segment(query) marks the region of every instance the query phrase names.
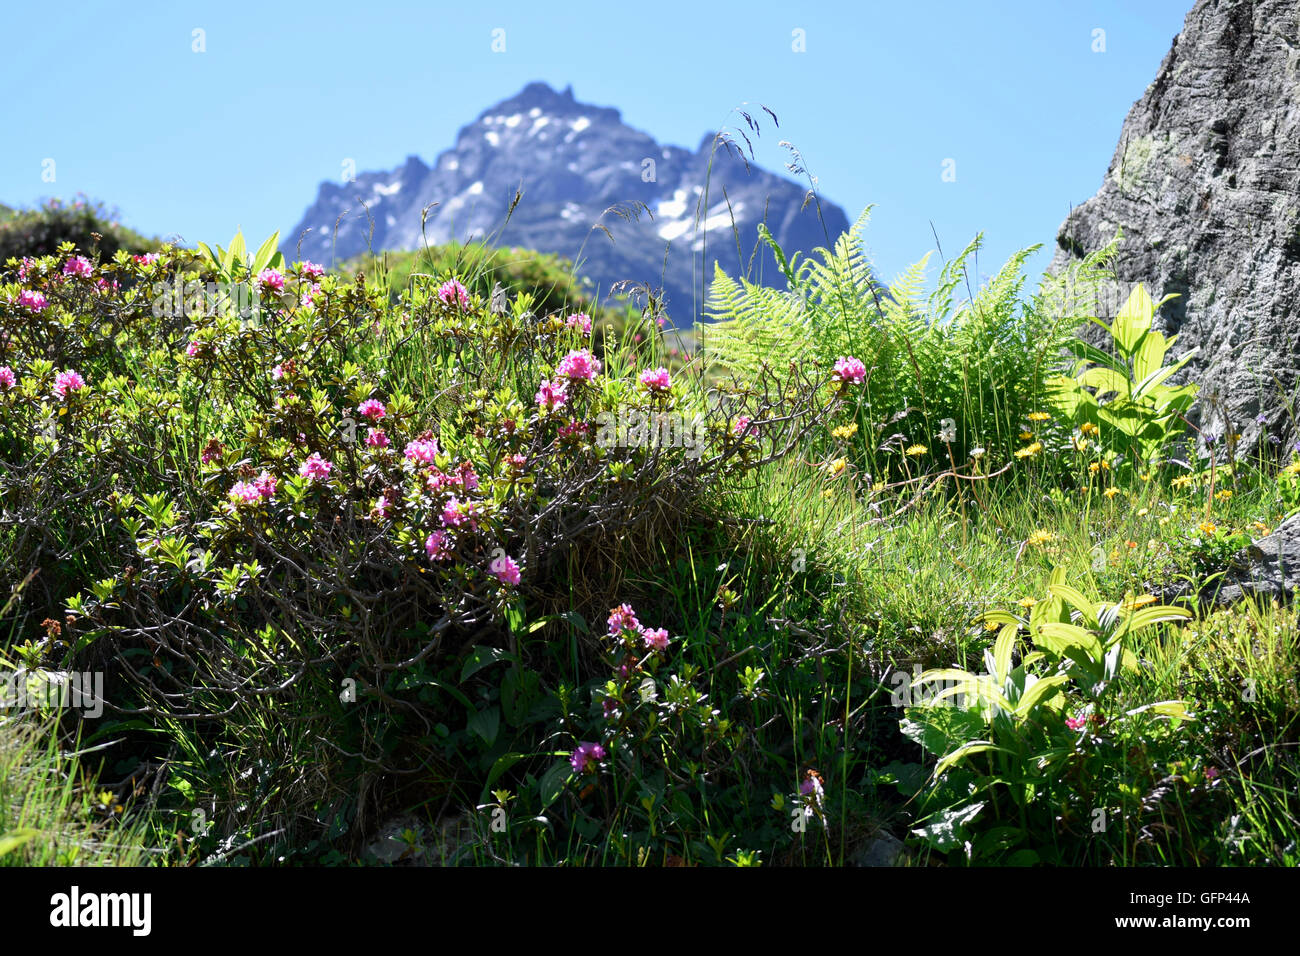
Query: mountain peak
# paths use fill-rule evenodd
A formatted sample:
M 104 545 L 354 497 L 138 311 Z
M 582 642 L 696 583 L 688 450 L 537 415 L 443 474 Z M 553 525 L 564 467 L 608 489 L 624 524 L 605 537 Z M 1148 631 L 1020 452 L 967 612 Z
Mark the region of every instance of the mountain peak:
M 494 242 L 572 257 L 582 254 L 581 273 L 593 283 L 592 292 L 605 296 L 615 283 L 629 281 L 664 290 L 667 312 L 683 327 L 701 318 L 704 282 L 713 276 L 715 261 L 731 276 L 744 274 L 761 283 L 785 285 L 770 250 L 758 240 L 758 225 L 765 221 L 786 253 L 808 252 L 849 228 L 846 215 L 835 205 L 823 202 L 819 211 L 804 207 L 804 188 L 782 177 L 738 162 L 710 162 L 710 134 L 695 153 L 667 145 L 623 123 L 618 110 L 578 102 L 570 85 L 561 92 L 538 80 L 486 110 L 459 131 L 454 147 L 439 154 L 432 168 L 413 156 L 394 170 L 361 173 L 343 186 L 326 182 L 290 236 L 303 236 L 301 256 L 325 263 L 350 258 L 368 249 L 408 250 L 435 243 L 492 237 Z M 629 219 L 609 214 L 612 208 L 641 208 L 653 213 Z M 597 224 L 609 231 L 599 242 L 589 241 Z M 732 226 L 737 230 L 745 258 L 738 257 Z M 522 190 L 522 202 L 512 208 L 516 190 Z M 709 208 L 702 207 L 707 185 Z

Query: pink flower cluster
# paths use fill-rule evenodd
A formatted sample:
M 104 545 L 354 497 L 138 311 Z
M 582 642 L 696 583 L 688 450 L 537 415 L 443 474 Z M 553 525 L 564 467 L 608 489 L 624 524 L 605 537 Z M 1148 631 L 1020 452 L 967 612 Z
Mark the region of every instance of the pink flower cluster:
M 641 637 L 646 647 L 658 653 L 666 653 L 670 642 L 668 631 L 662 628 L 652 629 L 641 625 L 632 607 L 625 603 L 611 610 L 608 620 L 608 633 L 612 636 L 620 636 L 627 631 L 635 632 Z
M 758 433 L 757 427 L 751 427 L 752 417 L 741 415 L 736 421 L 733 427 L 733 432 L 737 435 L 752 437 L 756 437 Z
M 578 331 L 582 336 L 590 336 L 592 328 L 592 320 L 586 313 L 575 313 L 566 319 L 566 324 L 569 329 Z
M 404 453 L 405 458 L 414 462 L 430 464 L 434 463 L 440 450 L 436 439 L 430 438 L 419 438 L 411 441 L 405 446 Z
M 299 474 L 311 481 L 328 479 L 333 463 L 325 459 L 318 453 L 314 453 L 300 466 Z
M 18 304 L 34 313 L 37 313 L 43 310 L 48 306 L 48 302 L 44 294 L 40 292 L 31 290 L 22 290 L 18 297 Z
M 7 390 L 14 388 L 17 380 L 16 376 L 12 369 L 8 366 L 0 366 L 0 386 Z
M 385 417 L 387 413 L 386 408 L 381 401 L 374 399 L 367 399 L 360 404 L 357 408 L 358 413 L 372 421 L 376 422 Z
M 257 282 L 262 289 L 269 289 L 277 293 L 282 292 L 285 285 L 285 278 L 278 270 L 267 268 L 261 271 L 257 277 Z
M 365 444 L 370 447 L 381 448 L 388 448 L 391 442 L 383 429 L 375 428 L 369 428 L 365 440 Z
M 55 383 L 53 387 L 53 393 L 59 400 L 64 400 L 69 392 L 80 390 L 85 387 L 85 381 L 79 373 L 71 370 L 66 370 L 58 374 L 55 378 Z
M 843 383 L 860 384 L 865 380 L 866 372 L 865 365 L 858 359 L 854 357 L 841 357 L 834 363 L 833 376 Z
M 301 266 L 301 271 L 304 276 L 315 279 L 323 276 L 325 270 L 322 266 L 311 261 L 304 261 Z
M 607 755 L 605 748 L 598 743 L 590 742 L 581 742 L 571 755 L 570 762 L 575 772 L 580 774 L 585 772 L 589 769 L 594 770 L 600 761 L 605 759 Z
M 239 505 L 255 505 L 266 499 L 270 499 L 276 492 L 277 480 L 264 470 L 261 475 L 253 482 L 238 481 L 231 489 L 229 495 Z
M 462 283 L 454 278 L 443 283 L 439 288 L 437 293 L 440 300 L 447 305 L 454 305 L 462 309 L 468 308 L 470 304 L 469 292 Z
M 506 554 L 491 560 L 489 567 L 490 572 L 502 582 L 516 587 L 520 582 L 521 575 L 519 566 L 515 560 Z
M 571 350 L 560 362 L 556 370 L 557 376 L 574 380 L 593 380 L 601 371 L 601 364 L 588 349 Z
M 452 539 L 450 535 L 441 529 L 437 529 L 430 533 L 425 543 L 425 549 L 430 561 L 439 561 L 449 557 L 451 553 Z
M 554 382 L 543 380 L 535 397 L 538 406 L 544 411 L 549 412 L 561 407 L 568 401 L 567 385 L 563 382 Z
M 655 370 L 647 370 L 642 372 L 639 378 L 640 383 L 653 392 L 667 392 L 670 388 L 670 376 L 666 368 L 661 367 Z
M 93 271 L 92 265 L 86 257 L 82 256 L 75 256 L 67 260 L 64 264 L 62 270 L 62 274 L 66 276 L 77 276 L 87 278 L 91 276 Z

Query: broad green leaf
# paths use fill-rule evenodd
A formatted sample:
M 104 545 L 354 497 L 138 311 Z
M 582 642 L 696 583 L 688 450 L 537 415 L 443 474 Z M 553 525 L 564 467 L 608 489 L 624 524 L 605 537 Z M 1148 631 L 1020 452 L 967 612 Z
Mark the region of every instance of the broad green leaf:
M 1128 299 L 1120 310 L 1112 326 L 1112 334 L 1117 344 L 1127 353 L 1132 353 L 1151 327 L 1154 311 L 1154 304 L 1142 284 L 1138 284 L 1132 291 Z
M 463 665 L 460 681 L 463 682 L 480 670 L 495 663 L 502 661 L 516 661 L 515 657 L 506 650 L 499 648 L 477 645 L 472 648 Z
M 276 231 L 268 239 L 263 242 L 256 252 L 253 259 L 252 270 L 253 275 L 257 275 L 260 271 L 268 266 L 272 257 L 275 253 L 280 232 Z
M 494 706 L 489 708 L 475 712 L 468 720 L 466 729 L 469 733 L 479 736 L 489 748 L 495 743 L 500 727 L 501 717 L 499 709 Z
M 1017 718 L 1025 718 L 1041 702 L 1060 692 L 1061 687 L 1068 682 L 1069 678 L 1065 675 L 1055 675 L 1050 677 L 1038 679 L 1033 685 L 1026 690 L 1017 703 L 1014 713 Z
M 911 832 L 926 842 L 933 848 L 945 853 L 964 844 L 966 840 L 965 826 L 970 823 L 977 817 L 984 806 L 984 802 L 978 802 L 965 806 L 945 809 L 929 817 L 930 823 Z
M 941 777 L 944 772 L 967 757 L 976 753 L 994 751 L 994 752 L 1013 753 L 1009 750 L 987 741 L 979 740 L 965 744 L 939 761 L 933 773 L 935 779 Z
M 1097 626 L 1097 609 L 1095 604 L 1074 587 L 1066 584 L 1049 584 L 1049 590 L 1052 594 L 1061 598 L 1081 612 L 1087 624 L 1091 627 Z

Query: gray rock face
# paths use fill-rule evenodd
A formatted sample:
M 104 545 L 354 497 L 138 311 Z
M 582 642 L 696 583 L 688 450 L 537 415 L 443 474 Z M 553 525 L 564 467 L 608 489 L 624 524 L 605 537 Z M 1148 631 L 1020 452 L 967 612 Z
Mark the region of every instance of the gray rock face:
M 1191 420 L 1212 434 L 1242 433 L 1241 450 L 1263 445 L 1284 449 L 1300 438 L 1294 409 L 1300 360 L 1300 0 L 1197 0 L 1151 86 L 1129 112 L 1102 189 L 1067 218 L 1059 232 L 1054 269 L 1107 243 L 1121 227 L 1124 235 L 1116 268 L 1119 286 L 1105 291 L 1097 315 L 1112 316 L 1133 284 L 1142 281 L 1155 299 L 1178 292 L 1159 312 L 1160 330 L 1181 335 L 1172 356 L 1200 347 L 1186 373 L 1202 387 Z
M 1233 564 L 1222 577 L 1193 597 L 1187 584 L 1171 585 L 1155 592 L 1162 602 L 1190 602 L 1202 606 L 1231 604 L 1248 597 L 1266 600 L 1275 599 L 1281 603 L 1289 603 L 1300 585 L 1300 514 L 1286 520 L 1269 534 L 1257 540 L 1234 556 Z
M 765 222 L 787 254 L 831 245 L 850 225 L 842 209 L 827 202 L 805 204 L 806 190 L 796 183 L 746 164 L 706 136 L 696 151 L 658 144 L 653 137 L 624 125 L 617 110 L 576 102 L 570 89 L 560 94 L 543 83 L 530 83 L 521 93 L 488 109 L 459 132 L 455 147 L 439 155 L 431 168 L 414 155 L 392 172 L 359 173 L 353 183 L 322 183 L 316 200 L 281 245 L 287 258 L 307 258 L 327 265 L 368 250 L 403 250 L 468 238 L 556 253 L 574 260 L 604 298 L 614 283 L 629 280 L 664 289 L 668 314 L 679 327 L 698 319 L 705 282 L 712 280 L 715 259 L 730 273 L 783 289 L 785 282 L 765 245 L 750 265 L 759 223 Z M 633 222 L 607 209 L 643 202 L 652 215 Z M 759 112 L 765 133 L 775 132 L 769 117 Z M 733 219 L 740 235 L 741 259 L 731 230 Z M 506 221 L 517 189 L 523 198 Z M 429 207 L 422 234 L 421 213 Z M 593 228 L 598 221 L 611 235 Z

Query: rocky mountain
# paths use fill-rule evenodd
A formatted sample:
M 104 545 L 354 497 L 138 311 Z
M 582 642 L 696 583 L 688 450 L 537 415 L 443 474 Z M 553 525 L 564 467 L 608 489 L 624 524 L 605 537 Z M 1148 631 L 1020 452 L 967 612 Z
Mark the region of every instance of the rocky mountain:
M 431 167 L 414 155 L 393 171 L 361 173 L 350 183 L 322 183 L 316 199 L 282 245 L 286 255 L 331 264 L 367 250 L 403 250 L 472 237 L 564 255 L 574 260 L 604 298 L 614 283 L 628 279 L 664 289 L 667 312 L 677 326 L 688 326 L 699 316 L 704 280 L 712 278 L 715 259 L 733 275 L 747 270 L 751 279 L 784 288 L 784 281 L 766 245 L 749 263 L 763 221 L 788 254 L 830 245 L 850 225 L 842 209 L 825 201 L 806 205 L 806 188 L 741 161 L 733 152 L 713 149 L 714 135 L 706 135 L 695 151 L 665 144 L 624 124 L 617 110 L 577 102 L 571 88 L 559 93 L 543 83 L 530 83 L 517 95 L 491 107 L 458 133 L 454 147 L 440 154 Z M 639 201 L 650 212 L 635 221 L 608 210 L 615 205 L 627 213 Z M 506 221 L 517 189 L 523 198 Z M 430 206 L 422 237 L 420 212 Z M 740 256 L 732 229 L 733 218 L 740 235 Z M 708 204 L 701 202 L 707 180 Z
M 1100 191 L 1066 219 L 1059 232 L 1054 268 L 1105 244 L 1120 227 L 1124 236 L 1117 265 L 1118 287 L 1107 290 L 1098 315 L 1111 315 L 1134 283 L 1143 282 L 1154 297 L 1179 294 L 1159 311 L 1163 331 L 1180 333 L 1175 355 L 1199 348 L 1188 374 L 1201 384 L 1201 398 L 1192 411 L 1210 434 L 1242 433 L 1244 449 L 1261 442 L 1285 448 L 1300 437 L 1295 406 L 1300 352 L 1300 0 L 1197 0 L 1155 79 L 1124 120 L 1119 143 Z

